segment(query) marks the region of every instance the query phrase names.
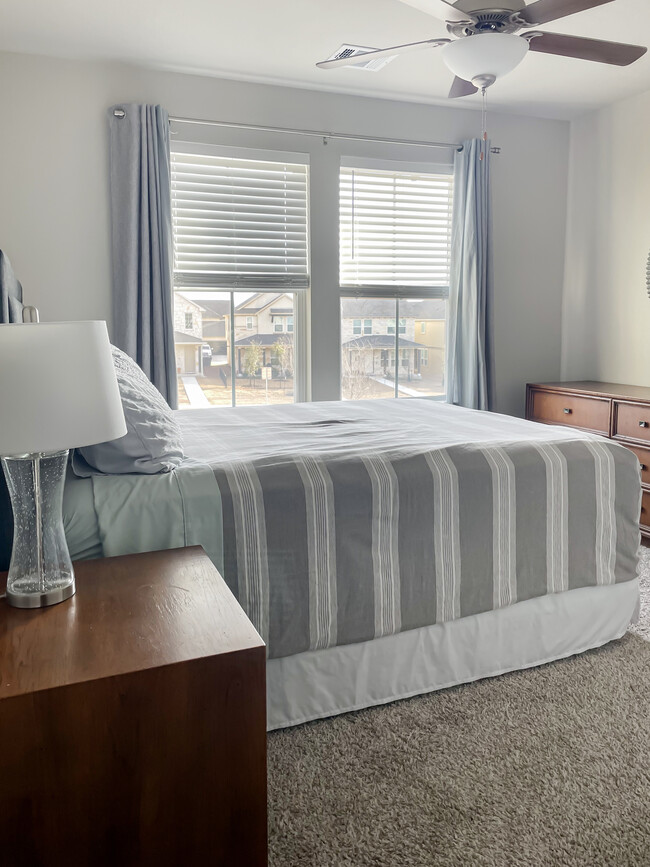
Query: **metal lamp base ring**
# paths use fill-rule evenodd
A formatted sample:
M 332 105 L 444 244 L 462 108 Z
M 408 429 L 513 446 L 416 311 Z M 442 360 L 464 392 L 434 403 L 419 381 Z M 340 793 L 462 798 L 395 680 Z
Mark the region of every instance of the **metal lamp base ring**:
M 7 591 L 6 596 L 7 603 L 13 607 L 22 608 L 38 608 L 45 607 L 59 603 L 66 600 L 74 595 L 76 589 L 74 581 L 72 583 L 60 588 L 56 588 L 40 594 L 36 593 L 18 593 Z

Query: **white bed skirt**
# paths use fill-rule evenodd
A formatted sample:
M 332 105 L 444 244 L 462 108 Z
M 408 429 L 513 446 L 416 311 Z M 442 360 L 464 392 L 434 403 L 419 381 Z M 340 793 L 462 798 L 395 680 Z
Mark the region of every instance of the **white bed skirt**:
M 639 600 L 638 580 L 617 585 L 583 588 L 522 602 L 500 610 L 491 611 L 442 624 L 424 627 L 361 643 L 308 652 L 267 661 L 267 729 L 272 730 L 421 694 L 546 663 L 586 651 L 623 636 L 631 622 L 638 618 Z

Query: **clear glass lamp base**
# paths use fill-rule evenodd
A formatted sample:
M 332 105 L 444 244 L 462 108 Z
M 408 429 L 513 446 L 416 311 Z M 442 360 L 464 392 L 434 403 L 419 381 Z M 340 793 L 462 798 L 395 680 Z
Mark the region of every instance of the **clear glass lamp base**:
M 1 458 L 10 495 L 14 519 L 14 539 L 7 581 L 6 601 L 13 607 L 36 608 L 55 604 L 71 597 L 75 591 L 74 573 L 65 537 L 62 518 L 62 502 L 68 449 L 52 453 L 42 453 Z

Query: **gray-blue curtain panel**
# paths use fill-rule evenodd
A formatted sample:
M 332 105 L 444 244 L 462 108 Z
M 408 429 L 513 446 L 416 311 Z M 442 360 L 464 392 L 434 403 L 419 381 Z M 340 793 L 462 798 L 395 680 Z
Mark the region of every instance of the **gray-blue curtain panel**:
M 453 404 L 484 410 L 493 408 L 493 346 L 492 309 L 493 303 L 491 233 L 490 178 L 490 145 L 478 139 L 463 141 L 463 149 L 455 154 L 454 167 L 454 201 L 446 363 L 447 401 Z
M 177 407 L 177 385 L 173 330 L 173 261 L 169 121 L 168 114 L 161 106 L 126 104 L 109 109 L 110 137 L 110 182 L 112 226 L 113 342 L 135 360 L 173 408 Z

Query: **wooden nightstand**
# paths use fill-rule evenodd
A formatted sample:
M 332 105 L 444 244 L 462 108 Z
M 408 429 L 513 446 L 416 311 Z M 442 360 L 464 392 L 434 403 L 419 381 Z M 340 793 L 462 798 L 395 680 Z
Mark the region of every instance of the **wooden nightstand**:
M 266 864 L 266 766 L 265 649 L 262 641 L 201 547 L 76 563 L 77 593 L 72 599 L 47 609 L 23 610 L 0 603 L 0 863 L 10 866 L 135 865 L 220 865 L 254 867 Z

